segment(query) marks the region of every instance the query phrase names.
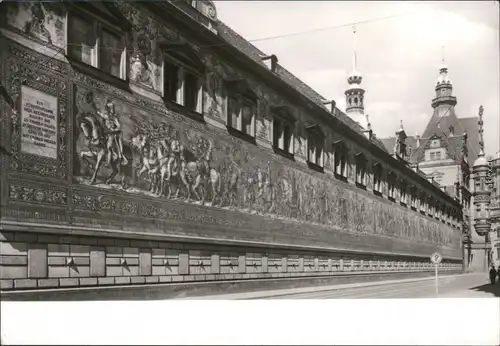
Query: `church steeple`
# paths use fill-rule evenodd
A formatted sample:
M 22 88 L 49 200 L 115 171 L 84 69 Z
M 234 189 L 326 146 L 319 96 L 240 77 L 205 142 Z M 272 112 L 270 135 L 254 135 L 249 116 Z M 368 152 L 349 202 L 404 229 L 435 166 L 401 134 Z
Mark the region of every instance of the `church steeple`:
M 453 107 L 457 104 L 456 98 L 452 94 L 453 89 L 452 82 L 448 75 L 448 68 L 445 63 L 444 52 L 444 46 L 442 46 L 442 63 L 439 69 L 439 74 L 436 83 L 435 89 L 436 93 L 436 97 L 432 101 L 432 107 L 436 109 L 437 107 L 438 115 L 443 116 L 448 112 L 446 111 L 450 106 Z
M 361 73 L 357 69 L 356 27 L 353 27 L 353 69 L 350 75 L 348 76 L 347 81 L 349 85 L 348 89 L 345 91 L 346 99 L 346 112 L 351 118 L 359 123 L 364 129 L 368 129 L 369 125 L 367 120 L 364 114 L 364 96 L 365 90 L 361 87 L 362 77 Z

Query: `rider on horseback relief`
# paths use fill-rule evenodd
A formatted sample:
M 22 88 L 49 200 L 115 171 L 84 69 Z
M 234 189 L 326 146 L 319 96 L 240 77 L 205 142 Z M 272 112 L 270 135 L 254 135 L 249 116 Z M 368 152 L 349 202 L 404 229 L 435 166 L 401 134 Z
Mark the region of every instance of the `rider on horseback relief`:
M 116 115 L 116 111 L 115 106 L 112 100 L 108 99 L 105 107 L 105 111 L 101 112 L 97 110 L 97 114 L 104 120 L 104 131 L 107 138 L 106 140 L 108 153 L 107 162 L 110 166 L 112 160 L 115 159 L 121 160 L 122 165 L 125 165 L 129 162 L 123 154 L 123 146 L 121 132 L 121 125 Z

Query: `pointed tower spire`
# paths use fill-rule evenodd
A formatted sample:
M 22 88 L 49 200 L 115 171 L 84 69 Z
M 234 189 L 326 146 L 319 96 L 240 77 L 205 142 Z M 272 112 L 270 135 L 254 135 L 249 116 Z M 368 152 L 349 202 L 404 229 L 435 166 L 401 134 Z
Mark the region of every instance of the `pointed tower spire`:
M 346 98 L 346 112 L 352 119 L 360 124 L 365 130 L 369 129 L 369 125 L 366 117 L 364 114 L 364 96 L 365 90 L 361 87 L 362 79 L 362 75 L 358 72 L 357 49 L 357 31 L 355 26 L 353 26 L 353 54 L 352 59 L 353 69 L 347 79 L 349 86 L 345 92 Z
M 354 24 L 353 29 L 353 71 L 357 71 L 357 60 L 356 43 L 356 27 Z
M 439 68 L 439 74 L 436 83 L 435 87 L 436 97 L 432 101 L 432 107 L 436 109 L 439 115 L 443 116 L 449 113 L 447 110 L 450 106 L 453 107 L 457 104 L 456 96 L 455 98 L 452 94 L 453 88 L 452 82 L 448 75 L 448 68 L 445 62 L 445 46 L 441 44 L 441 65 Z

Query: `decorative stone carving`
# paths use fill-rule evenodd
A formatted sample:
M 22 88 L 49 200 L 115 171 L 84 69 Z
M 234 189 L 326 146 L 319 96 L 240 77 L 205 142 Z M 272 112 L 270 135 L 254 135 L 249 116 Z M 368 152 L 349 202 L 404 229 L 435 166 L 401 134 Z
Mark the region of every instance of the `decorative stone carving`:
M 25 35 L 31 39 L 50 46 L 54 46 L 61 49 L 65 48 L 65 34 L 64 30 L 65 24 L 65 13 L 64 4 L 57 2 L 14 2 L 6 6 L 7 12 L 7 24 L 14 30 L 21 34 Z
M 145 13 L 126 1 L 116 1 L 117 7 L 133 26 L 133 30 L 130 44 L 132 53 L 130 55 L 130 67 L 129 76 L 131 80 L 142 86 L 152 90 L 158 93 L 162 92 L 162 67 L 163 55 L 159 47 L 159 42 L 163 40 L 170 41 L 177 40 L 178 34 L 172 29 L 161 26 L 151 16 L 147 16 Z
M 17 185 L 9 185 L 9 196 L 10 200 L 17 201 L 30 202 L 43 204 L 62 205 L 67 205 L 67 194 L 65 191 L 61 191 L 50 189 L 46 189 L 29 187 Z

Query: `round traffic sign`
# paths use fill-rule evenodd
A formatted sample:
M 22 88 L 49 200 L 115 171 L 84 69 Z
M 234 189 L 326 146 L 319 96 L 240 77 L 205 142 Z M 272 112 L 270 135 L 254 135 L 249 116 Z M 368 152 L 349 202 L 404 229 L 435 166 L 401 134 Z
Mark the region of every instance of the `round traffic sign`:
M 437 252 L 436 252 L 432 254 L 430 258 L 433 263 L 435 264 L 439 264 L 442 260 L 442 255 Z

